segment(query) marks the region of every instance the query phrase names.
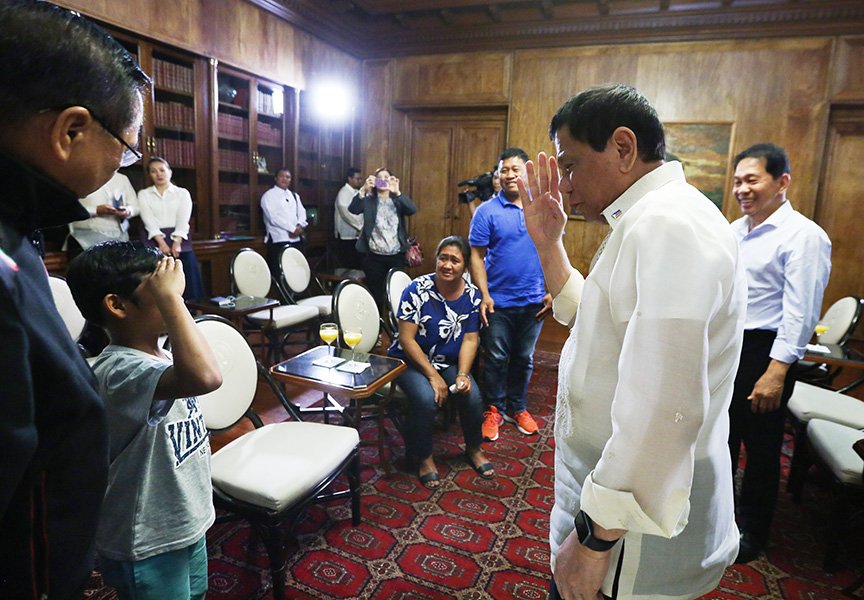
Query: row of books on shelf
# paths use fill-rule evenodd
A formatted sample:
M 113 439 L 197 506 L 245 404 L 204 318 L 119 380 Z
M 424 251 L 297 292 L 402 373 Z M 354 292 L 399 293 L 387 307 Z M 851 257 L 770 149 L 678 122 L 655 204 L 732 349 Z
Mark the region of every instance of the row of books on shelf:
M 248 118 L 237 115 L 233 115 L 228 113 L 220 112 L 218 116 L 218 130 L 219 136 L 228 138 L 237 139 L 244 141 L 248 141 Z
M 257 95 L 256 106 L 258 113 L 273 116 L 280 116 L 283 110 L 283 106 L 276 106 L 274 103 L 272 94 L 263 93 L 259 91 Z
M 176 63 L 154 58 L 153 63 L 153 71 L 154 81 L 157 86 L 164 87 L 190 94 L 194 93 L 194 72 L 193 68 L 184 66 Z
M 270 124 L 258 121 L 256 124 L 256 130 L 257 140 L 259 144 L 265 144 L 273 146 L 282 146 L 282 132 L 280 128 L 274 127 Z
M 190 141 L 156 138 L 156 154 L 166 160 L 173 167 L 195 167 L 195 143 Z
M 191 131 L 195 130 L 194 116 L 194 112 L 193 108 L 179 102 L 166 102 L 156 101 L 154 109 L 155 111 L 155 121 L 157 125 L 166 127 Z
M 219 149 L 218 154 L 218 163 L 220 169 L 231 171 L 247 171 L 249 168 L 249 155 L 245 152 L 223 149 Z

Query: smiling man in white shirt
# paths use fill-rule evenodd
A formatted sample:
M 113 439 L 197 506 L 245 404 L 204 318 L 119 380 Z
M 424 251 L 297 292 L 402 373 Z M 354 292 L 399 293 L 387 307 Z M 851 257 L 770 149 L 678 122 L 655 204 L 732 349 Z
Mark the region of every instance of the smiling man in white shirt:
M 528 230 L 537 247 L 556 319 L 573 327 L 561 355 L 555 429 L 555 502 L 550 519 L 553 585 L 551 598 L 576 598 L 691 599 L 713 590 L 738 551 L 728 447 L 728 410 L 740 349 L 747 292 L 736 243 L 725 219 L 712 202 L 685 181 L 680 162 L 664 163 L 664 131 L 652 106 L 631 87 L 618 84 L 583 91 L 565 103 L 551 120 L 550 136 L 556 144 L 557 160 L 540 153 L 538 164 L 528 163 L 528 189 L 520 185 Z M 591 221 L 607 223 L 612 227 L 587 278 L 572 268 L 561 239 L 571 207 Z
M 767 543 L 778 491 L 786 404 L 794 389 L 795 365 L 802 356 L 820 314 L 823 295 L 830 273 L 831 242 L 820 227 L 793 209 L 785 194 L 791 181 L 789 160 L 784 150 L 775 144 L 755 144 L 735 157 L 733 192 L 744 216 L 732 223 L 748 278 L 748 299 L 743 348 L 730 411 L 730 449 L 733 471 L 737 468 L 740 446 L 743 441 L 747 456 L 737 509 L 741 534 L 740 551 L 736 562 L 745 563 L 754 560 Z

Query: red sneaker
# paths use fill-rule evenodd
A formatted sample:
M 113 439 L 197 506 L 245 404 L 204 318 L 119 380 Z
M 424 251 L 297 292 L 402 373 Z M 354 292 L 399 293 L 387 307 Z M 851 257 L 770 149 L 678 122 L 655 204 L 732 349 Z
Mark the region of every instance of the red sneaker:
M 536 434 L 538 430 L 538 426 L 533 417 L 529 414 L 527 410 L 524 410 L 512 416 L 505 413 L 503 416 L 503 420 L 509 423 L 514 423 L 520 432 L 526 435 L 532 435 Z
M 495 406 L 490 406 L 487 411 L 484 412 L 484 420 L 481 428 L 483 439 L 486 441 L 494 441 L 498 439 L 499 435 L 499 427 L 502 421 L 502 415 L 500 414 Z

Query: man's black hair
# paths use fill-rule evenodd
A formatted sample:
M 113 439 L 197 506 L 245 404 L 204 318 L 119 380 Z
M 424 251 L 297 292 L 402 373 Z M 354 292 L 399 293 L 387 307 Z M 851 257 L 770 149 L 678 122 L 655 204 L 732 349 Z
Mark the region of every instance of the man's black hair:
M 517 147 L 511 147 L 504 150 L 499 157 L 498 162 L 499 163 L 504 160 L 511 158 L 516 157 L 520 158 L 523 162 L 528 162 L 529 158 L 528 154 L 522 149 Z
M 785 173 L 791 174 L 791 168 L 788 156 L 783 148 L 770 143 L 759 143 L 751 146 L 734 157 L 733 167 L 738 165 L 741 160 L 748 158 L 765 159 L 765 170 L 771 175 L 773 179 L 777 180 Z
M 70 263 L 66 277 L 75 302 L 84 317 L 89 321 L 101 326 L 105 325 L 102 303 L 106 295 L 113 294 L 134 301 L 133 293 L 144 278 L 155 270 L 162 257 L 161 253 L 156 248 L 137 245 L 130 242 L 109 241 L 88 248 Z
M 72 106 L 85 106 L 97 118 L 114 131 L 121 132 L 134 121 L 139 106 L 135 96 L 146 88 L 150 80 L 127 51 L 103 30 L 78 14 L 43 1 L 29 0 L 3 0 L 0 4 L 0 125 L 13 124 L 41 111 L 62 109 Z
M 570 134 L 574 139 L 587 144 L 595 151 L 602 152 L 605 148 L 614 131 L 619 127 L 626 127 L 633 131 L 637 139 L 638 156 L 644 161 L 649 162 L 663 160 L 665 155 L 665 138 L 663 128 L 655 110 L 646 99 L 632 87 L 622 84 L 612 84 L 606 86 L 591 88 L 572 97 L 562 105 L 552 119 L 549 128 L 550 139 L 554 140 L 559 130 L 566 126 Z

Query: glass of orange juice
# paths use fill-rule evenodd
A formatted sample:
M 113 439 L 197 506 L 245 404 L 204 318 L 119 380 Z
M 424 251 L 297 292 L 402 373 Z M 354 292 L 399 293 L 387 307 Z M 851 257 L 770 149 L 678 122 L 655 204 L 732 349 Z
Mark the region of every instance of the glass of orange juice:
M 362 331 L 358 329 L 354 329 L 348 330 L 346 329 L 343 333 L 343 338 L 346 344 L 351 348 L 352 352 L 351 358 L 352 362 L 355 360 L 355 353 L 354 349 L 362 340 Z
M 829 327 L 826 325 L 820 323 L 815 326 L 815 333 L 818 339 L 825 333 L 829 330 Z
M 322 323 L 319 328 L 319 335 L 322 341 L 328 345 L 328 353 L 332 355 L 333 354 L 332 347 L 332 343 L 338 338 L 338 326 L 334 323 Z

